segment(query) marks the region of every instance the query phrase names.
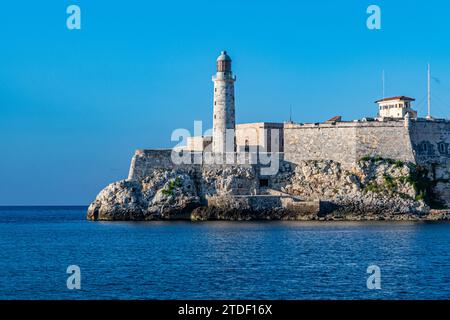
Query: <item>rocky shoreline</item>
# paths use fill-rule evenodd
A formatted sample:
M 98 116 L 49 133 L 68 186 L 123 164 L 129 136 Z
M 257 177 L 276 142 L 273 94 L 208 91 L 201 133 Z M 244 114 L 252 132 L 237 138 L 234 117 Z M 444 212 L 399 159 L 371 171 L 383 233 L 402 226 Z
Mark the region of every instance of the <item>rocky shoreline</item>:
M 244 221 L 251 220 L 352 221 L 370 220 L 401 221 L 430 221 L 450 219 L 450 210 L 431 210 L 425 200 L 429 199 L 426 173 L 422 173 L 420 168 L 413 164 L 385 159 L 362 159 L 350 169 L 344 170 L 339 163 L 331 161 L 305 161 L 294 166 L 287 164 L 281 166 L 280 171 L 271 181 L 271 189 L 261 187 L 258 175 L 254 167 L 250 166 L 203 167 L 199 169 L 154 169 L 150 175 L 138 180 L 123 180 L 110 184 L 98 194 L 95 200 L 88 208 L 87 220 L 125 220 L 129 221 L 170 220 L 190 220 L 195 221 L 218 220 Z

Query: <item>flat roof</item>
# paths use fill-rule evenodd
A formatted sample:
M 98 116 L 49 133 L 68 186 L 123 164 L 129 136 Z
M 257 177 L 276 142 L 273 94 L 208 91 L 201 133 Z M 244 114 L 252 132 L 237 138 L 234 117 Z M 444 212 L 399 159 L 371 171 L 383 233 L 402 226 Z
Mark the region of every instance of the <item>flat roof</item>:
M 390 101 L 396 100 L 411 101 L 416 101 L 414 100 L 416 99 L 405 96 L 394 96 L 396 97 L 392 97 L 381 99 L 374 102 L 376 103 Z
M 284 123 L 270 122 L 256 122 L 254 123 L 244 123 L 236 124 L 236 127 L 240 126 L 243 127 L 250 127 L 254 126 L 267 127 L 283 127 L 284 125 Z

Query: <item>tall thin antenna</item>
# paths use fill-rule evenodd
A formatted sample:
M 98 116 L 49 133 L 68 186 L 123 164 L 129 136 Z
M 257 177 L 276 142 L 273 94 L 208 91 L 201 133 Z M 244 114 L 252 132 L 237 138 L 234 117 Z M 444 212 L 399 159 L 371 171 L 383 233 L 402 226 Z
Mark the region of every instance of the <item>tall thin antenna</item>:
M 428 85 L 427 91 L 428 91 L 427 95 L 428 97 L 428 101 L 427 105 L 428 105 L 427 115 L 427 119 L 431 119 L 431 75 L 430 64 L 428 63 L 427 79 Z
M 289 122 L 292 123 L 292 106 L 290 106 L 290 113 L 289 118 Z
M 382 98 L 385 99 L 385 71 L 383 68 L 382 73 Z

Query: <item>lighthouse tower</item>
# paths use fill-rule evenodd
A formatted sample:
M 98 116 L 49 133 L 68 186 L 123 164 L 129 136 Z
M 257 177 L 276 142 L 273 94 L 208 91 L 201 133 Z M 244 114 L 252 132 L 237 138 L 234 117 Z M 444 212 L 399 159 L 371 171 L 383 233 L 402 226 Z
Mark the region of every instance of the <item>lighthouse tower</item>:
M 231 62 L 232 62 L 226 51 L 222 51 L 220 55 L 217 59 L 217 74 L 211 79 L 214 83 L 213 133 L 213 141 L 212 152 L 217 153 L 234 152 L 236 148 L 235 147 L 235 106 L 234 83 L 236 81 L 236 77 L 232 73 Z

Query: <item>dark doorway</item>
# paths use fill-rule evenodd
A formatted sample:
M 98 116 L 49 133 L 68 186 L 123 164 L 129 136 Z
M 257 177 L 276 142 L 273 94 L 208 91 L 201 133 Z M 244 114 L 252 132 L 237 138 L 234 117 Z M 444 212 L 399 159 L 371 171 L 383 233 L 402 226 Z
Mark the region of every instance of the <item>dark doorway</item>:
M 249 152 L 250 148 L 249 150 L 249 141 L 247 138 L 245 141 L 245 145 L 244 150 L 245 152 Z
M 259 182 L 260 187 L 267 187 L 269 186 L 269 182 L 268 179 L 260 179 Z

